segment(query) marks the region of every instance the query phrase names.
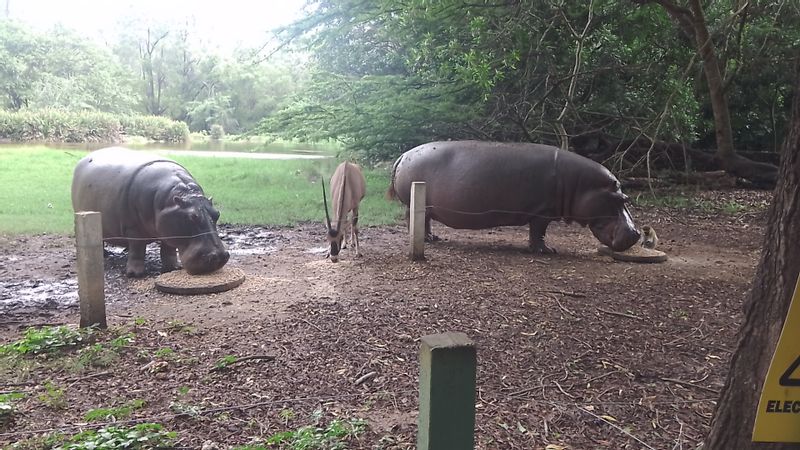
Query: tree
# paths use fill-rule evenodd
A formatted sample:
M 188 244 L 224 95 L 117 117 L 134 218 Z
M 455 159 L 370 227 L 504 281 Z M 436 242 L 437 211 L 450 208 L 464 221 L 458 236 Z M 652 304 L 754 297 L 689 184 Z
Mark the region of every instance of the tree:
M 616 137 L 617 141 L 633 137 L 692 142 L 704 139 L 707 129 L 704 111 L 732 111 L 709 106 L 724 96 L 725 90 L 738 89 L 737 78 L 729 75 L 711 100 L 694 78 L 696 45 L 671 45 L 686 39 L 662 7 L 634 8 L 629 0 L 546 0 L 535 2 L 491 2 L 410 0 L 401 4 L 387 0 L 365 2 L 358 0 L 316 0 L 312 14 L 284 31 L 285 41 L 293 40 L 311 51 L 317 75 L 311 82 L 314 86 L 283 114 L 283 120 L 265 122 L 262 130 L 280 135 L 300 133 L 306 126 L 300 107 L 305 108 L 319 124 L 313 131 L 341 139 L 357 150 L 391 155 L 410 142 L 444 138 L 473 138 L 509 141 L 532 141 L 565 146 L 586 135 L 600 133 Z M 754 86 L 765 74 L 755 75 L 757 70 L 780 74 L 786 62 L 749 68 L 754 53 L 773 55 L 794 43 L 795 31 L 775 32 L 777 25 L 796 15 L 790 9 L 771 3 L 763 6 L 756 18 L 742 22 L 738 33 L 705 27 L 706 35 L 720 38 L 723 61 L 708 65 L 710 71 L 717 66 L 717 75 L 740 74 Z M 379 117 L 404 116 L 409 100 L 404 91 L 380 90 L 391 97 L 362 95 L 378 84 L 397 85 L 402 83 L 438 93 L 428 97 L 427 105 L 437 104 L 428 114 L 422 105 L 401 132 L 393 130 L 386 136 L 376 136 L 387 124 L 377 121 L 366 127 L 342 127 L 342 117 L 355 117 L 363 110 L 380 111 Z M 774 86 L 758 92 L 777 98 L 751 102 L 759 108 L 741 108 L 731 112 L 740 123 L 782 121 L 781 77 L 770 77 Z M 336 91 L 319 95 L 333 79 L 346 80 L 349 91 L 361 93 L 346 104 Z M 337 100 L 338 112 L 325 118 L 316 113 L 328 106 L 318 102 L 330 97 Z M 712 4 L 708 13 L 714 23 L 725 23 L 725 7 Z M 439 116 L 440 110 L 459 110 L 465 113 Z M 628 161 L 619 168 L 635 168 L 638 161 Z M 716 57 L 716 52 L 703 52 L 703 57 Z M 730 132 L 721 141 L 733 142 Z M 361 147 L 378 141 L 379 147 Z
M 744 305 L 744 323 L 739 333 L 737 345 L 712 423 L 711 431 L 705 443 L 705 449 L 712 450 L 757 448 L 782 449 L 799 449 L 800 444 L 751 444 L 750 438 L 760 394 L 770 361 L 786 316 L 800 268 L 800 253 L 797 249 L 800 241 L 800 60 L 798 60 L 792 110 L 792 116 L 784 145 L 778 180 L 769 215 L 764 245 L 750 294 Z

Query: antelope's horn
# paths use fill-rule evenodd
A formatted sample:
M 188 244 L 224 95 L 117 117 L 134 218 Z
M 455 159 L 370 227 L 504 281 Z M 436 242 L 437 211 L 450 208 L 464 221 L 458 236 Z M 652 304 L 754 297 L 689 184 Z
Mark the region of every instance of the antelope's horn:
M 326 217 L 326 224 L 328 231 L 331 227 L 331 223 L 328 208 L 327 201 L 327 197 L 324 184 L 324 178 L 321 178 L 322 189 L 323 193 L 323 199 Z

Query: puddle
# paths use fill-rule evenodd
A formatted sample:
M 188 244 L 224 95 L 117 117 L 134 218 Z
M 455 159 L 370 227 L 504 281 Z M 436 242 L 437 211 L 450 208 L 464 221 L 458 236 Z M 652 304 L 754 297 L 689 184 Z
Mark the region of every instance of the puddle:
M 17 282 L 0 283 L 0 311 L 10 309 L 37 307 L 38 308 L 54 308 L 70 306 L 78 303 L 78 288 L 77 279 L 72 278 L 60 281 L 28 280 Z
M 76 277 L 59 279 L 0 280 L 0 315 L 25 309 L 46 309 L 74 307 L 78 304 L 78 285 Z M 262 255 L 277 252 L 281 247 L 290 241 L 281 235 L 262 227 L 244 227 L 232 225 L 222 225 L 219 230 L 220 237 L 232 256 Z M 105 258 L 105 269 L 106 301 L 111 302 L 127 298 L 128 291 L 136 280 L 127 279 L 124 274 L 128 251 L 121 247 L 106 246 L 104 250 Z M 150 279 L 158 274 L 160 269 L 159 245 L 152 244 L 147 247 L 145 265 Z M 10 255 L 7 260 L 10 264 L 20 259 L 18 255 Z
M 283 237 L 269 230 L 262 228 L 251 228 L 246 230 L 226 229 L 227 227 L 220 230 L 220 238 L 232 256 L 244 256 L 269 254 L 278 251 L 280 243 L 285 243 L 287 240 Z

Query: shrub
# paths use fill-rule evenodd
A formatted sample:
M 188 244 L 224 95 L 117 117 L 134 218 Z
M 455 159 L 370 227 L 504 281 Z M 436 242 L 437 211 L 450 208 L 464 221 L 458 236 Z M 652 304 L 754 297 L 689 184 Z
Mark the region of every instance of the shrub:
M 225 134 L 225 132 L 223 126 L 218 124 L 213 124 L 210 128 L 210 135 L 211 139 L 216 140 L 220 140 L 224 138 Z
M 189 131 L 185 123 L 164 117 L 139 115 L 127 116 L 118 116 L 106 113 L 94 112 L 79 112 L 50 109 L 26 110 L 14 112 L 0 110 L 0 139 L 22 142 L 30 141 L 79 143 L 84 142 L 118 143 L 122 141 L 122 136 L 141 136 L 151 140 L 163 142 L 184 142 L 188 139 Z
M 17 112 L 0 111 L 0 139 L 24 142 L 29 141 L 75 142 L 121 142 L 121 127 L 119 119 L 110 114 L 97 112 L 78 112 L 49 109 L 43 110 L 25 110 Z
M 157 116 L 133 115 L 135 116 L 124 116 L 120 118 L 124 134 L 128 136 L 141 136 L 154 141 L 165 142 L 184 142 L 188 139 L 189 133 L 188 127 L 184 122 L 176 121 L 165 117 Z

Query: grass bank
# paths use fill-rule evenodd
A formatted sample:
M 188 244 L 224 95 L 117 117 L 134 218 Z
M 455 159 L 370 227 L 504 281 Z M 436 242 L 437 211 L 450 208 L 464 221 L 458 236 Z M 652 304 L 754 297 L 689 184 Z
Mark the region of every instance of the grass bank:
M 228 158 L 195 157 L 169 155 L 189 170 L 221 211 L 221 223 L 272 225 L 289 225 L 306 221 L 324 221 L 324 216 L 320 180 L 321 175 L 328 181 L 338 161 L 332 159 L 316 160 L 263 160 Z M 72 172 L 76 163 L 86 152 L 75 150 L 58 150 L 42 147 L 0 148 L 0 234 L 73 233 L 73 215 L 70 196 Z M 402 207 L 398 203 L 387 201 L 383 196 L 389 181 L 389 174 L 385 169 L 365 170 L 368 191 L 360 212 L 360 225 L 377 225 L 395 223 L 402 218 Z

